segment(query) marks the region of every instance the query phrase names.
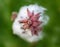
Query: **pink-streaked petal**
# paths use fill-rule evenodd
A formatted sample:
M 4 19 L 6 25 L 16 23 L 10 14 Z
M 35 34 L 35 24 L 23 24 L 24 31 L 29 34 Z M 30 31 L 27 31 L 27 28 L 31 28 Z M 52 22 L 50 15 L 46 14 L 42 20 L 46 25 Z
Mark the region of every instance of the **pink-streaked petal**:
M 39 16 L 40 15 L 40 11 L 39 13 L 35 14 L 35 16 Z
M 37 21 L 38 25 L 40 25 L 44 22 L 41 21 Z
M 34 29 L 37 31 L 41 31 L 42 29 L 42 27 L 39 27 L 39 26 Z
M 32 11 L 32 16 L 34 16 L 34 11 Z
M 27 13 L 29 17 L 31 17 L 33 13 L 30 12 L 28 8 L 27 9 Z
M 37 22 L 33 22 L 32 26 L 35 27 L 39 26 L 38 25 L 38 23 Z
M 31 19 L 33 22 L 39 20 L 35 17 L 37 16 L 32 16 Z
M 39 18 L 40 17 L 40 13 L 36 13 L 38 14 L 35 14 L 36 18 Z
M 34 29 L 31 25 L 30 31 L 31 29 L 31 34 L 34 35 Z

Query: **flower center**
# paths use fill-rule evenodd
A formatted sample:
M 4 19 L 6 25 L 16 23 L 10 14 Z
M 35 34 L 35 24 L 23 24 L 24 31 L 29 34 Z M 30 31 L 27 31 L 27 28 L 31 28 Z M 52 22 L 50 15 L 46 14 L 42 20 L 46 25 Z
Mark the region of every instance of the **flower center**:
M 24 23 L 23 27 L 21 28 L 25 30 L 28 29 L 30 29 L 33 36 L 34 35 L 38 35 L 38 31 L 41 31 L 42 29 L 43 28 L 39 26 L 42 24 L 42 21 L 37 20 L 40 18 L 40 13 L 38 13 L 34 15 L 34 11 L 31 13 L 27 7 L 27 12 L 29 19 L 24 19 L 19 21 L 20 23 Z

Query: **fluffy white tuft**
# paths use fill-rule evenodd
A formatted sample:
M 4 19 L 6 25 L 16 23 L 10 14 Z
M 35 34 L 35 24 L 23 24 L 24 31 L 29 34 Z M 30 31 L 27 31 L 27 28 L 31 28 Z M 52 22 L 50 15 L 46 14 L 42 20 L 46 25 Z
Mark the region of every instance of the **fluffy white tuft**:
M 32 13 L 33 9 L 35 14 L 41 12 L 40 16 L 41 15 L 42 16 L 38 19 L 41 21 L 43 21 L 42 26 L 47 24 L 47 23 L 49 19 L 49 17 L 45 15 L 43 15 L 45 10 L 47 9 L 42 7 L 43 6 L 39 6 L 36 4 L 34 5 L 24 6 L 20 9 L 17 17 L 13 23 L 12 30 L 13 28 L 13 33 L 17 35 L 25 40 L 29 42 L 37 42 L 37 41 L 42 39 L 44 35 L 42 31 L 38 32 L 38 36 L 36 35 L 32 36 L 31 31 L 32 30 L 28 30 L 27 28 L 26 33 L 21 33 L 25 30 L 21 29 L 21 28 L 23 24 L 21 24 L 17 21 L 27 18 L 26 17 L 28 18 L 27 13 L 27 7 Z M 21 17 L 22 17 L 22 18 L 21 19 Z

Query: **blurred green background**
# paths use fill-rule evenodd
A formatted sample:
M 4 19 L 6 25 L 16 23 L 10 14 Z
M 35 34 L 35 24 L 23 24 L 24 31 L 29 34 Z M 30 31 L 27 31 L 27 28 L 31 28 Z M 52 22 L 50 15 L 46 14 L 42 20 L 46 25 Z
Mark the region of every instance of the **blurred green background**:
M 30 43 L 27 42 L 18 37 L 19 36 L 13 35 L 12 30 L 12 25 L 11 18 L 11 14 L 13 11 L 17 11 L 18 12 L 20 8 L 21 7 L 25 5 L 33 4 L 37 3 L 38 5 L 42 5 L 44 7 L 48 9 L 48 11 L 46 12 L 50 19 L 47 25 L 45 26 L 44 27 L 43 33 L 44 31 L 46 33 L 46 37 L 44 37 L 44 39 L 39 41 L 37 45 L 35 46 L 38 47 L 60 47 L 60 0 L 0 0 L 0 47 L 29 47 Z

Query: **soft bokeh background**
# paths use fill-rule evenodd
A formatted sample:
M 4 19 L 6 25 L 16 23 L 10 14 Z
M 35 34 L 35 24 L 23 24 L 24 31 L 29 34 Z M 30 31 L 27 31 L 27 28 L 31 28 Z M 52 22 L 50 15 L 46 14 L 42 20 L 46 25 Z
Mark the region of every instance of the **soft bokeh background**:
M 60 47 L 60 0 L 0 0 L 0 47 L 27 47 L 31 44 L 27 42 L 18 37 L 19 36 L 13 35 L 12 30 L 12 25 L 11 18 L 11 14 L 13 11 L 17 11 L 18 12 L 20 7 L 25 5 L 34 4 L 36 3 L 43 6 L 44 7 L 48 9 L 47 13 L 46 11 L 47 15 L 51 18 L 50 19 L 47 25 L 45 27 L 44 25 L 44 30 L 42 30 L 46 33 L 46 37 L 44 39 L 40 40 L 36 46 L 37 47 Z

